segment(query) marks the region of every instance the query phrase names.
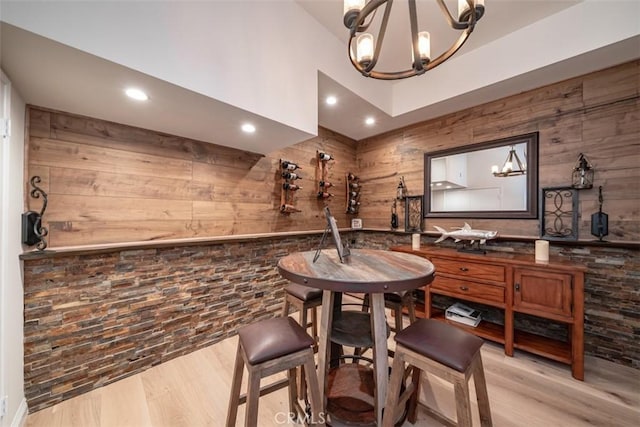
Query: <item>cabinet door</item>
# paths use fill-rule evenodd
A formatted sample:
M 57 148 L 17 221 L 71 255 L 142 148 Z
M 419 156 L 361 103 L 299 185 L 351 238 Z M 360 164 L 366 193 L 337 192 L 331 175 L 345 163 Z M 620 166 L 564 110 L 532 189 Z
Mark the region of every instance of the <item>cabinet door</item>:
M 571 318 L 572 314 L 572 278 L 570 274 L 550 272 L 543 270 L 520 268 L 514 268 L 514 276 L 513 309 L 519 311 L 548 318 L 549 316 Z

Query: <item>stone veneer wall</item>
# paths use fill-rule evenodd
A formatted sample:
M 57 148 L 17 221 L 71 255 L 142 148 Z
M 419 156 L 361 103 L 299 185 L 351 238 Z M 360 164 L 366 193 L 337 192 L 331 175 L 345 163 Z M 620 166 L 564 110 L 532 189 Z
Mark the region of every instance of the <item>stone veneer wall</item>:
M 243 324 L 279 315 L 282 306 L 284 281 L 275 269 L 278 259 L 290 252 L 315 249 L 320 236 L 307 236 L 257 239 L 249 241 L 135 250 L 121 249 L 98 253 L 24 258 L 25 308 L 25 392 L 30 411 L 36 411 L 229 337 Z M 640 368 L 640 293 L 639 289 L 640 263 L 637 250 L 594 246 L 564 246 L 551 242 L 551 252 L 588 266 L 585 287 L 585 353 L 636 368 Z M 410 244 L 410 234 L 361 231 L 344 233 L 343 239 L 353 246 L 385 249 L 392 246 Z M 490 242 L 488 249 L 534 253 L 532 242 L 499 242 Z M 423 244 L 434 242 L 432 237 L 423 236 Z
M 25 394 L 30 412 L 39 410 L 174 358 L 213 344 L 234 334 L 238 327 L 251 322 L 279 315 L 282 308 L 284 279 L 279 275 L 276 266 L 278 260 L 290 252 L 314 249 L 320 236 L 302 237 L 258 240 L 254 241 L 135 250 L 115 250 L 111 252 L 81 255 L 59 256 L 24 260 L 25 311 L 24 344 Z

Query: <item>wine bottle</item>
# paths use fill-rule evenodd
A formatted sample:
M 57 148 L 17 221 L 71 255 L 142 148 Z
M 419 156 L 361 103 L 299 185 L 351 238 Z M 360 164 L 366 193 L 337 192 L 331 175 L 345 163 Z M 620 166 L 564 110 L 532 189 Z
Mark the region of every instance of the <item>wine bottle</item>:
M 319 181 L 319 186 L 323 188 L 328 188 L 333 186 L 333 184 L 329 182 L 325 181 Z
M 285 183 L 283 183 L 283 189 L 286 190 L 296 191 L 301 189 L 303 188 L 295 184 Z
M 321 152 L 318 155 L 318 156 L 321 161 L 326 161 L 335 159 L 330 155 L 331 154 Z
M 357 189 L 359 188 L 359 184 L 355 182 L 350 182 L 349 185 L 351 189 Z
M 347 213 L 354 214 L 358 213 L 358 207 L 356 206 L 349 206 L 347 209 Z
M 320 191 L 319 191 L 317 195 L 318 199 L 331 197 L 334 195 L 331 193 Z
M 295 163 L 287 161 L 282 161 L 281 166 L 282 164 L 282 169 L 292 171 L 297 169 L 301 169 L 301 167 Z
M 357 206 L 360 205 L 360 201 L 359 203 L 358 201 L 354 199 L 350 199 L 349 201 L 349 205 L 353 206 Z
M 295 173 L 291 172 L 283 172 L 282 175 L 283 178 L 289 180 L 301 179 L 301 177 Z
M 359 193 L 355 191 L 351 191 L 349 194 L 350 197 L 355 198 L 357 197 Z
M 283 213 L 292 213 L 301 212 L 301 210 L 296 208 L 292 205 L 288 204 L 283 204 L 282 206 L 281 204 L 280 211 Z
M 358 180 L 359 178 L 353 174 L 352 173 L 348 173 L 348 177 L 347 175 L 348 180 L 353 181 Z

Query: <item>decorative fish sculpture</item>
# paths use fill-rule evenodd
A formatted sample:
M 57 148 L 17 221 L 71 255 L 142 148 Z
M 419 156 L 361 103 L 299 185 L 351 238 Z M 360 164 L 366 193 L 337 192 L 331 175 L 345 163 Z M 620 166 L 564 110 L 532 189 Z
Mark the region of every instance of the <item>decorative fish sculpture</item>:
M 442 234 L 439 239 L 434 242 L 437 243 L 449 238 L 453 238 L 457 242 L 464 240 L 470 240 L 472 245 L 476 240 L 480 240 L 480 244 L 484 244 L 488 240 L 496 238 L 497 234 L 497 231 L 492 231 L 472 229 L 470 225 L 465 222 L 464 227 L 456 229 L 455 231 L 448 231 L 438 226 L 433 226 Z

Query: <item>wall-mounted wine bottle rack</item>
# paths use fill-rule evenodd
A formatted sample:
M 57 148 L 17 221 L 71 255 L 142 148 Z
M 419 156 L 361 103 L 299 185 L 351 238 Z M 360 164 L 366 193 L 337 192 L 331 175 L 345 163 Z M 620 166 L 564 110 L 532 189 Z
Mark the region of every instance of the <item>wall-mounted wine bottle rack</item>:
M 298 171 L 300 168 L 299 164 L 286 160 L 280 159 L 280 172 L 282 179 L 281 191 L 280 210 L 281 213 L 288 215 L 292 213 L 301 212 L 301 210 L 296 208 L 295 205 L 294 195 L 299 190 L 303 188 L 297 184 L 298 180 L 302 179 Z
M 352 173 L 348 172 L 345 179 L 346 185 L 346 213 L 356 215 L 359 213 L 360 201 L 360 195 L 361 187 L 359 178 Z
M 328 190 L 334 185 L 328 180 L 328 162 L 335 159 L 331 155 L 325 152 L 317 151 L 316 157 L 317 159 L 316 180 L 318 184 L 317 198 L 320 200 L 328 199 L 334 195 Z

